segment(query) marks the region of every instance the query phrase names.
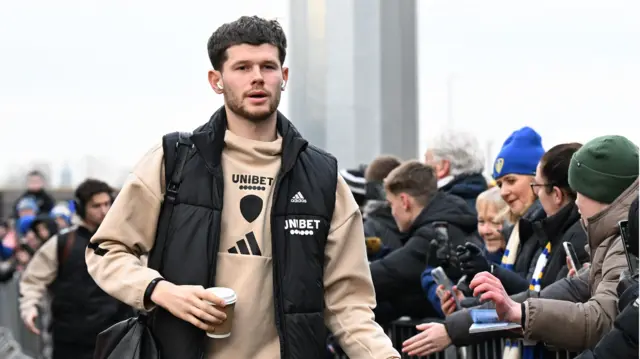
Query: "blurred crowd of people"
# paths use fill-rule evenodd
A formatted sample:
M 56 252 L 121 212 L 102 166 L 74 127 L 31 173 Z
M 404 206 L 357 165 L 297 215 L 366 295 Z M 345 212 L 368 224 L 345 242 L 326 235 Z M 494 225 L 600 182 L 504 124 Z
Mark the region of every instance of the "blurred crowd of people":
M 106 294 L 97 286 L 87 271 L 84 255 L 92 234 L 96 231 L 108 211 L 115 196 L 113 189 L 107 183 L 94 179 L 86 179 L 76 189 L 72 200 L 56 201 L 45 189 L 45 179 L 42 173 L 34 171 L 27 175 L 27 190 L 16 200 L 11 217 L 3 221 L 0 230 L 1 258 L 0 281 L 9 285 L 16 277 L 19 281 L 19 303 L 3 303 L 3 310 L 18 310 L 26 328 L 31 332 L 39 336 L 38 358 L 79 358 L 78 353 L 84 353 L 85 357 L 92 358 L 96 335 L 109 326 L 133 315 L 133 311 L 127 306 Z M 0 358 L 7 353 L 0 352 Z
M 3 281 L 12 278 L 14 272 L 23 270 L 40 246 L 59 231 L 71 226 L 72 220 L 75 210 L 72 201 L 61 201 L 57 204 L 54 199 L 45 189 L 45 179 L 43 174 L 37 171 L 32 171 L 27 175 L 26 182 L 27 189 L 17 200 L 13 207 L 13 212 L 10 217 L 0 222 L 0 231 L 1 247 L 0 256 L 5 265 L 0 276 Z
M 484 165 L 485 161 L 477 140 L 469 133 L 449 130 L 432 138 L 423 159 L 407 161 L 388 155 L 379 156 L 366 166 L 340 171 L 363 212 L 366 247 L 377 301 L 376 321 L 386 329 L 401 316 L 424 320 L 415 336 L 407 340 L 399 351 L 424 356 L 444 350 L 451 345 L 462 347 L 501 337 L 508 339 L 502 358 L 553 357 L 558 349 L 581 353 L 580 358 L 618 358 L 637 357 L 638 349 L 638 226 L 638 147 L 623 136 L 602 136 L 585 143 L 562 143 L 545 150 L 540 134 L 526 126 L 513 132 L 503 145 L 488 176 Z M 42 335 L 59 322 L 69 337 L 58 334 L 58 351 L 70 343 L 83 343 L 90 358 L 96 334 L 132 313 L 131 309 L 101 291 L 85 270 L 84 250 L 113 202 L 113 191 L 103 182 L 88 179 L 75 193 L 83 199 L 56 202 L 44 188 L 44 176 L 36 171 L 28 174 L 27 188 L 14 205 L 15 212 L 0 224 L 1 260 L 0 280 L 7 281 L 21 275 L 21 315 L 28 329 Z M 521 331 L 496 331 L 471 335 L 471 308 L 495 308 L 501 320 L 521 324 Z M 58 263 L 72 245 L 53 244 L 43 247 L 52 237 L 62 238 L 75 231 L 82 240 L 73 259 L 81 272 L 62 272 Z M 90 328 L 69 316 L 90 316 L 100 311 Z M 340 354 L 339 344 L 328 337 L 328 355 Z M 48 292 L 58 306 L 42 311 Z M 44 327 L 35 325 L 38 315 L 43 313 Z M 79 287 L 92 288 L 79 296 Z M 85 305 L 89 310 L 69 309 Z M 54 339 L 49 338 L 49 357 Z M 573 258 L 567 249 L 575 251 Z

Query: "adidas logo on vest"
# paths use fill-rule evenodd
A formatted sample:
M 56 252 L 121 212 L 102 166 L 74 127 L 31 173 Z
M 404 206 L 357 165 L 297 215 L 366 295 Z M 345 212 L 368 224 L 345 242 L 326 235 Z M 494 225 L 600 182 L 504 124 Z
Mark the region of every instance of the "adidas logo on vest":
M 292 203 L 307 203 L 306 199 L 304 197 L 301 193 L 302 192 L 298 192 L 292 197 L 291 202 Z

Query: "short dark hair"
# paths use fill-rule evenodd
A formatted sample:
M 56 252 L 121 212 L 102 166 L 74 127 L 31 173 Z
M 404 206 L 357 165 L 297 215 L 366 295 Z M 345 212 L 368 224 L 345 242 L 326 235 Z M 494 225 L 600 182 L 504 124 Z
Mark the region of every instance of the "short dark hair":
M 106 193 L 113 196 L 113 188 L 111 187 L 105 182 L 95 179 L 89 178 L 82 182 L 77 188 L 75 192 L 75 198 L 81 202 L 85 205 L 97 194 Z
M 365 180 L 368 182 L 382 182 L 388 175 L 391 171 L 401 165 L 401 160 L 397 157 L 390 155 L 381 155 L 374 159 L 367 167 L 365 173 Z
M 215 70 L 221 71 L 223 65 L 227 58 L 227 49 L 233 46 L 243 44 L 255 45 L 270 44 L 277 47 L 279 51 L 279 58 L 281 65 L 285 62 L 287 43 L 286 36 L 281 26 L 277 20 L 268 20 L 255 16 L 243 16 L 233 22 L 222 24 L 210 37 L 207 44 L 208 54 L 212 65 Z
M 43 173 L 41 171 L 37 170 L 33 170 L 27 173 L 27 177 L 39 177 L 43 179 L 45 179 L 45 177 Z
M 579 143 L 566 143 L 564 144 L 556 145 L 547 151 L 542 157 L 540 161 L 540 167 L 542 174 L 547 182 L 548 186 L 544 186 L 547 193 L 550 193 L 553 187 L 558 187 L 566 195 L 574 201 L 576 198 L 576 192 L 570 187 L 568 179 L 568 171 L 572 156 L 576 152 L 583 146 Z
M 421 205 L 426 206 L 431 199 L 437 192 L 437 180 L 435 172 L 433 168 L 418 161 L 413 160 L 404 163 L 397 167 L 388 174 L 384 181 L 386 191 L 393 194 L 406 193 L 415 199 Z

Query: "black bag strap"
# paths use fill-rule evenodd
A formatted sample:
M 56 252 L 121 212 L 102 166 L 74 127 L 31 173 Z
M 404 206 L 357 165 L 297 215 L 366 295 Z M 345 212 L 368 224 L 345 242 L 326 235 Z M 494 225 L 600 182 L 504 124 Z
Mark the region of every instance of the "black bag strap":
M 57 243 L 58 267 L 61 268 L 66 262 L 70 255 L 71 251 L 76 239 L 76 230 L 72 230 L 64 233 L 60 233 L 57 238 Z
M 150 254 L 148 262 L 149 267 L 161 272 L 163 255 L 168 235 L 168 230 L 170 221 L 181 183 L 183 179 L 183 170 L 188 156 L 193 144 L 190 138 L 191 133 L 176 132 L 163 136 L 163 145 L 165 164 L 165 168 L 166 188 L 161 211 L 158 221 L 156 239 L 155 245 Z

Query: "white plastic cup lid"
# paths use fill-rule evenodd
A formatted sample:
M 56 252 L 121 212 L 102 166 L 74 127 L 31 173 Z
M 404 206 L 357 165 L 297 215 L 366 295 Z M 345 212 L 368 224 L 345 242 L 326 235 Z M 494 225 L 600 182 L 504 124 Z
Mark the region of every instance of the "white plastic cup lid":
M 237 300 L 237 296 L 234 290 L 229 288 L 221 287 L 212 287 L 214 288 L 209 288 L 208 291 L 210 291 L 214 294 L 220 298 L 224 300 L 227 305 L 235 303 Z

